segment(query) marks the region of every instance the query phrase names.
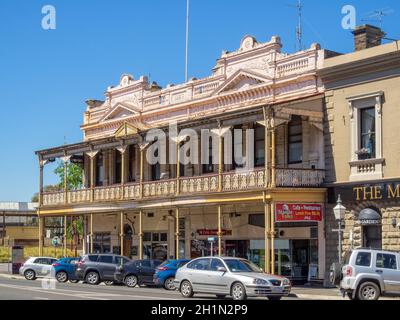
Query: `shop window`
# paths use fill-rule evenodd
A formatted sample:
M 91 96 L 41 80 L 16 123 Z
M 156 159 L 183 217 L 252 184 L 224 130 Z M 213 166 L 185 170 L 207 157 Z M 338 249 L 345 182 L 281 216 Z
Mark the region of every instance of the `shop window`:
M 153 233 L 152 236 L 152 241 L 156 242 L 160 241 L 159 234 L 160 233 Z
M 391 254 L 385 254 L 379 253 L 377 254 L 376 263 L 376 267 L 379 268 L 388 269 L 397 270 L 397 265 L 396 256 Z
M 143 237 L 143 241 L 147 241 L 145 242 L 151 241 L 151 233 L 149 232 L 144 232 Z
M 162 242 L 166 242 L 167 240 L 167 233 L 160 233 L 160 241 Z
M 302 163 L 303 139 L 302 136 L 303 131 L 302 126 L 302 121 L 301 117 L 297 116 L 293 116 L 292 120 L 288 123 L 288 164 L 295 164 Z
M 367 252 L 359 252 L 356 259 L 356 265 L 359 266 L 369 267 L 371 263 L 371 253 Z
M 95 233 L 93 237 L 93 249 L 95 253 L 110 253 L 111 251 L 111 234 L 109 233 Z
M 265 166 L 265 127 L 261 125 L 257 125 L 255 128 L 255 143 L 254 147 L 255 157 L 255 167 L 258 167 Z

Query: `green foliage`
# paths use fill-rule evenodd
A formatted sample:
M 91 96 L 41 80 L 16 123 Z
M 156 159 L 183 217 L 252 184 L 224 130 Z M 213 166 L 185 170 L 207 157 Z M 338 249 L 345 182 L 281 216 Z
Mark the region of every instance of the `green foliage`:
M 71 163 L 67 163 L 67 184 L 68 190 L 74 190 L 81 189 L 83 184 L 83 174 L 82 169 L 79 165 Z M 59 162 L 58 166 L 54 171 L 55 174 L 58 175 L 60 181 L 58 185 L 60 189 L 64 188 L 64 174 L 65 176 L 64 168 L 64 164 L 63 162 Z
M 84 225 L 83 216 L 82 218 L 81 216 L 76 219 L 72 219 L 74 220 L 68 225 L 67 230 L 67 239 L 74 239 L 75 234 L 78 238 L 79 238 L 83 236 L 84 230 Z

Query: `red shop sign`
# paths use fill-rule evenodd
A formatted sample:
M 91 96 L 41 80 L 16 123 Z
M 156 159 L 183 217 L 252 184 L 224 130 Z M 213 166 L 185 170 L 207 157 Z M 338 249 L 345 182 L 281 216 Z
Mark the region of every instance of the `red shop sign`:
M 277 203 L 275 207 L 275 212 L 276 222 L 289 222 L 318 221 L 322 221 L 322 204 L 291 204 Z
M 217 236 L 218 234 L 218 229 L 198 229 L 197 231 L 198 235 L 203 236 Z M 222 235 L 227 236 L 228 236 L 232 235 L 232 230 L 227 230 L 223 229 L 222 231 Z

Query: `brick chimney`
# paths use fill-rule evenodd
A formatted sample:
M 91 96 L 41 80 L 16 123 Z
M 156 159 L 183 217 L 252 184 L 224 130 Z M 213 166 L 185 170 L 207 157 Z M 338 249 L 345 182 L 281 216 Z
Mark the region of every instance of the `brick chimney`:
M 358 27 L 352 32 L 354 36 L 355 47 L 355 51 L 358 51 L 377 46 L 381 45 L 383 39 L 385 34 L 380 28 L 370 25 L 364 25 Z

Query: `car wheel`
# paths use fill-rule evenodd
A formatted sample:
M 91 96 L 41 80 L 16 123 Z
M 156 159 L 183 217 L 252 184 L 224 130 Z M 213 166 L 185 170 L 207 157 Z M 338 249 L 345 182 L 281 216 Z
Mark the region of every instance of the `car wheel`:
M 188 298 L 194 297 L 193 296 L 194 294 L 192 286 L 190 282 L 186 280 L 182 282 L 180 289 L 180 291 L 183 297 Z
M 380 288 L 375 283 L 371 282 L 363 282 L 359 287 L 357 292 L 357 296 L 359 300 L 378 300 L 380 296 Z
M 247 298 L 246 293 L 246 291 L 244 285 L 240 283 L 236 283 L 232 286 L 231 293 L 233 300 L 244 300 Z
M 92 285 L 96 285 L 100 282 L 99 275 L 97 272 L 93 271 L 90 272 L 88 272 L 85 278 L 85 280 L 88 284 Z
M 167 290 L 175 290 L 176 288 L 174 284 L 174 277 L 170 277 L 166 279 L 164 283 L 164 288 Z
M 220 295 L 218 294 L 216 295 L 217 299 L 225 299 L 226 295 Z
M 63 271 L 60 271 L 56 273 L 56 278 L 58 282 L 63 283 L 67 282 L 68 281 L 68 277 L 67 273 Z
M 126 277 L 124 283 L 125 281 L 125 285 L 132 288 L 136 286 L 138 283 L 138 278 L 134 275 L 130 275 Z
M 24 273 L 24 277 L 28 280 L 34 280 L 36 279 L 36 275 L 34 271 L 32 270 L 26 270 Z
M 105 285 L 110 286 L 114 285 L 114 281 L 104 281 Z
M 79 280 L 69 280 L 70 283 L 75 283 L 73 284 L 79 283 Z
M 272 296 L 267 298 L 269 299 L 267 300 L 273 301 L 277 301 L 281 300 L 282 297 L 280 296 Z

